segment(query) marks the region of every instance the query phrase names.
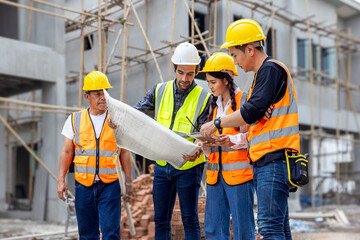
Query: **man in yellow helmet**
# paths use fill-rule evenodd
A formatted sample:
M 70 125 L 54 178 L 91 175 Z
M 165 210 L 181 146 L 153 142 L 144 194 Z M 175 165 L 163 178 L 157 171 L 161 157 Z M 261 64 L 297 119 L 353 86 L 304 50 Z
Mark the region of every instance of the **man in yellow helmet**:
M 146 113 L 155 111 L 155 120 L 170 129 L 181 134 L 186 134 L 196 131 L 186 117 L 199 127 L 206 121 L 209 112 L 208 103 L 209 94 L 193 81 L 199 70 L 200 58 L 197 49 L 191 43 L 181 43 L 175 50 L 171 59 L 173 64 L 176 75 L 176 80 L 158 84 L 149 90 L 143 100 L 136 104 L 135 108 Z M 157 161 L 154 172 L 153 197 L 155 214 L 154 218 L 155 222 L 155 239 L 171 239 L 171 217 L 177 193 L 180 203 L 181 215 L 185 232 L 185 239 L 195 240 L 200 239 L 200 229 L 197 210 L 198 202 L 198 195 L 204 166 L 205 158 L 203 154 L 199 156 L 184 156 L 184 159 L 189 161 L 182 168 L 177 169 L 163 161 Z
M 259 233 L 266 239 L 292 239 L 289 224 L 288 205 L 289 189 L 290 185 L 287 179 L 286 152 L 298 153 L 300 149 L 297 103 L 294 85 L 287 67 L 282 63 L 267 56 L 263 49 L 265 36 L 259 24 L 252 19 L 242 19 L 233 23 L 227 28 L 226 41 L 220 48 L 227 48 L 235 63 L 246 72 L 255 72 L 255 76 L 246 101 L 238 111 L 205 124 L 201 128 L 202 135 L 209 136 L 219 128 L 225 128 L 251 125 L 247 134 L 248 146 L 248 155 L 253 165 L 254 181 L 258 199 L 258 220 Z M 261 120 L 269 106 L 273 107 L 271 118 L 266 121 Z
M 120 226 L 121 208 L 120 189 L 115 162 L 120 154 L 120 161 L 124 169 L 126 184 L 126 190 L 127 194 L 132 194 L 132 180 L 131 173 L 130 152 L 124 149 L 117 148 L 113 131 L 108 125 L 107 121 L 108 115 L 107 107 L 103 91 L 103 89 L 112 88 L 108 81 L 106 75 L 98 71 L 92 71 L 85 77 L 83 89 L 85 92 L 84 96 L 89 103 L 89 108 L 81 111 L 72 113 L 66 121 L 61 134 L 64 135 L 64 143 L 60 158 L 58 184 L 57 192 L 60 199 L 65 201 L 64 193 L 67 198 L 67 186 L 65 182 L 65 177 L 73 158 L 75 177 L 75 205 L 80 239 L 99 239 L 99 226 L 101 229 L 102 235 L 102 239 L 120 239 Z

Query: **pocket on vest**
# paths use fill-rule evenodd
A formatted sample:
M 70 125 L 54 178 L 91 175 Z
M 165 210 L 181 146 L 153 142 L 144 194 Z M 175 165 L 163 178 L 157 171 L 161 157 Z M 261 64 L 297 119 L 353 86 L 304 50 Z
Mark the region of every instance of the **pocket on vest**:
M 73 161 L 75 165 L 82 166 L 86 166 L 88 162 L 89 158 L 89 156 L 77 156 L 73 159 L 75 160 Z
M 88 165 L 89 156 L 78 156 L 74 158 L 75 170 L 75 179 L 86 179 L 87 177 L 88 170 L 87 163 Z

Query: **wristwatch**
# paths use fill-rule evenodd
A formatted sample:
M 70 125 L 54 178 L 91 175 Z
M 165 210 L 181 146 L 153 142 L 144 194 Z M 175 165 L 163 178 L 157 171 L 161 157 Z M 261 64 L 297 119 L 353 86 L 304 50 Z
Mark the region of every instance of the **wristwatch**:
M 217 129 L 221 129 L 221 122 L 220 117 L 217 117 L 214 121 L 214 125 L 215 125 Z

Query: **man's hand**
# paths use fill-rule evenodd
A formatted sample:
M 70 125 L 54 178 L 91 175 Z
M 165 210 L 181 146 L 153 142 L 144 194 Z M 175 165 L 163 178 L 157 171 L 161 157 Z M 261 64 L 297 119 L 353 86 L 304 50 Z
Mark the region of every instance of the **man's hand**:
M 182 155 L 183 159 L 187 161 L 193 162 L 199 157 L 202 152 L 201 148 L 198 152 L 193 155 Z
M 215 140 L 215 143 L 220 146 L 224 148 L 228 148 L 234 145 L 234 143 L 232 143 L 229 136 L 227 135 L 222 135 L 224 134 L 220 135 L 218 139 Z
M 58 179 L 58 185 L 57 190 L 58 198 L 64 201 L 65 201 L 68 195 L 68 188 L 65 182 L 65 179 Z M 64 198 L 64 194 L 65 192 L 65 196 Z
M 210 122 L 203 124 L 200 130 L 201 135 L 205 137 L 211 137 L 211 136 L 216 130 L 217 129 L 213 122 L 214 121 L 210 121 Z
M 201 141 L 201 145 L 202 143 L 201 147 L 204 148 L 206 148 L 210 147 L 217 146 L 217 144 L 206 141 Z
M 273 106 L 272 104 L 267 110 L 265 113 L 264 117 L 263 118 L 265 121 L 269 119 L 271 116 L 272 111 L 274 107 Z
M 115 129 L 118 127 L 113 123 L 112 122 L 109 116 L 107 120 L 107 121 L 110 128 Z
M 126 194 L 124 200 L 128 202 L 129 202 L 131 198 L 133 193 L 132 182 L 125 182 Z

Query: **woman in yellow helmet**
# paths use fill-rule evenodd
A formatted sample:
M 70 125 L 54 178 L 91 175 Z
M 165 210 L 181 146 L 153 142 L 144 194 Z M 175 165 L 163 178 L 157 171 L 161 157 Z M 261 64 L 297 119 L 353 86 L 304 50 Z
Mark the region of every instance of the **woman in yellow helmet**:
M 205 214 L 204 231 L 206 239 L 230 239 L 230 214 L 232 215 L 233 231 L 234 239 L 255 239 L 255 226 L 253 209 L 254 191 L 252 167 L 247 158 L 247 147 L 246 134 L 240 133 L 240 128 L 226 128 L 222 129 L 219 127 L 215 134 L 221 136 L 215 142 L 215 144 L 203 143 L 208 147 L 203 149 L 208 156 L 207 179 L 207 194 Z M 212 93 L 211 108 L 209 116 L 209 120 L 213 120 L 226 115 L 230 114 L 239 109 L 246 99 L 246 94 L 241 91 L 234 83 L 233 77 L 238 75 L 233 59 L 229 55 L 219 52 L 212 55 L 207 61 L 201 72 L 205 72 L 209 87 Z

